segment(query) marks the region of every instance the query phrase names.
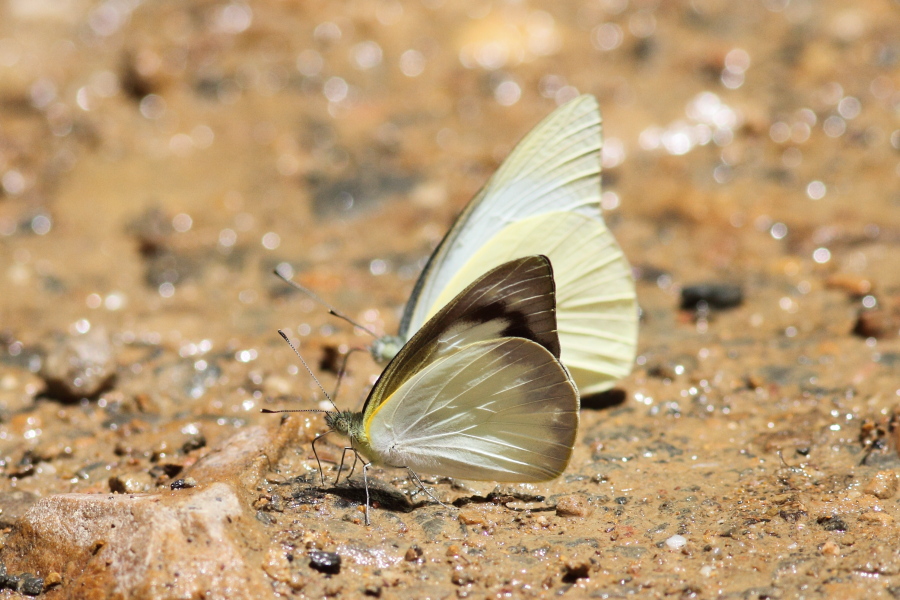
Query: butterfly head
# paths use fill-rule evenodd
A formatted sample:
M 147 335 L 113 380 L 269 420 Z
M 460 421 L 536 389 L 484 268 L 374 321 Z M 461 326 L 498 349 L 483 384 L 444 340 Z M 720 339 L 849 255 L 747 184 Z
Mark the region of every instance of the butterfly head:
M 360 420 L 360 414 L 349 411 L 332 411 L 325 413 L 325 420 L 328 427 L 339 434 L 348 437 L 352 437 L 352 434 L 358 426 Z
M 391 360 L 402 348 L 405 342 L 400 336 L 383 336 L 376 339 L 370 347 L 370 351 L 375 361 L 383 364 Z

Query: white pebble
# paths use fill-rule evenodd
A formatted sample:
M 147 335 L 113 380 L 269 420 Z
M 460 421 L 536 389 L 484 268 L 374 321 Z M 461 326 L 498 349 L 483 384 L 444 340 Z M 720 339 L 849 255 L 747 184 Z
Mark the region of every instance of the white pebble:
M 673 535 L 665 541 L 666 546 L 671 550 L 679 550 L 683 548 L 687 543 L 687 539 L 683 536 L 679 535 Z

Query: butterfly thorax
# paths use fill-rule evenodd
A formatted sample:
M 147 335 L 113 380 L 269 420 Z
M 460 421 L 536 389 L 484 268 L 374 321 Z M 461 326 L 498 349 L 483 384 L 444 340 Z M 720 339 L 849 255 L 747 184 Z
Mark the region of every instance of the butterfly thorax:
M 376 455 L 372 452 L 370 444 L 363 425 L 363 414 L 359 412 L 347 411 L 334 411 L 325 414 L 325 418 L 326 424 L 330 429 L 343 436 L 349 438 L 352 447 L 370 459 Z
M 370 353 L 377 362 L 383 364 L 391 360 L 401 350 L 405 343 L 405 340 L 399 336 L 384 336 L 375 340 L 370 348 Z

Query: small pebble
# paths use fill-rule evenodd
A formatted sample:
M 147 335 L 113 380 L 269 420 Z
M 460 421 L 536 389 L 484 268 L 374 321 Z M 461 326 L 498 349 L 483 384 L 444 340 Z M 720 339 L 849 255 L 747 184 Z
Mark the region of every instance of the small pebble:
M 861 337 L 888 338 L 897 337 L 900 330 L 900 311 L 897 306 L 890 305 L 883 308 L 868 309 L 864 309 L 859 312 L 853 333 Z
M 832 516 L 828 516 L 824 517 L 817 518 L 817 523 L 822 526 L 824 530 L 829 531 L 845 532 L 848 528 L 845 522 L 841 518 Z
M 746 384 L 747 388 L 753 390 L 762 388 L 765 384 L 765 381 L 756 374 L 748 374 L 745 379 Z
M 45 589 L 60 585 L 62 584 L 62 577 L 60 573 L 54 571 L 48 574 L 44 581 Z
M 738 306 L 743 302 L 743 290 L 739 285 L 712 282 L 691 285 L 683 287 L 681 293 L 681 310 L 693 310 L 703 307 L 711 309 L 726 309 Z
M 583 518 L 591 515 L 593 511 L 593 507 L 588 503 L 587 499 L 579 495 L 568 495 L 559 499 L 556 506 L 556 515 L 562 517 L 579 517 Z
M 473 571 L 471 567 L 458 566 L 453 572 L 451 576 L 451 582 L 456 585 L 463 586 L 474 583 L 476 579 Z
M 417 562 L 421 559 L 423 555 L 423 551 L 420 547 L 416 545 L 411 545 L 407 550 L 404 557 L 407 562 Z
M 874 511 L 864 513 L 859 516 L 859 522 L 868 523 L 874 525 L 886 526 L 891 524 L 895 520 L 892 516 L 884 512 Z
M 859 275 L 844 273 L 835 273 L 828 277 L 824 283 L 827 288 L 843 291 L 854 297 L 861 297 L 870 293 L 873 288 L 872 282 L 868 279 Z
M 564 575 L 563 577 L 564 581 L 571 582 L 573 583 L 579 579 L 589 578 L 591 565 L 590 561 L 578 560 L 566 560 L 563 569 Z
M 466 525 L 475 525 L 483 527 L 488 527 L 493 524 L 482 511 L 475 509 L 460 510 L 458 517 L 459 521 Z
M 309 551 L 310 563 L 310 567 L 320 572 L 327 574 L 339 574 L 341 567 L 341 558 L 336 552 L 313 551 Z
M 194 450 L 199 449 L 205 447 L 207 443 L 205 437 L 201 435 L 193 435 L 186 440 L 182 445 L 181 450 L 184 453 L 188 453 Z
M 675 551 L 680 550 L 685 547 L 687 543 L 687 539 L 683 536 L 676 534 L 665 540 L 665 544 L 668 549 Z
M 109 482 L 110 491 L 114 493 L 143 493 L 148 492 L 155 488 L 154 481 L 151 475 L 146 472 L 133 473 L 110 477 Z
M 832 556 L 840 556 L 840 547 L 835 541 L 829 540 L 823 544 L 820 550 L 823 555 Z
M 875 474 L 863 490 L 866 494 L 871 495 L 883 500 L 891 498 L 896 494 L 898 487 L 898 475 L 893 471 L 882 471 Z
M 187 477 L 185 478 L 181 478 L 174 481 L 170 484 L 170 489 L 174 490 L 183 489 L 193 488 L 197 485 L 197 481 L 192 477 Z
M 47 393 L 51 396 L 70 401 L 86 398 L 94 398 L 108 387 L 115 375 L 116 364 L 113 347 L 108 335 L 102 328 L 94 328 L 81 335 L 69 335 L 58 341 L 50 348 L 39 372 L 48 387 Z

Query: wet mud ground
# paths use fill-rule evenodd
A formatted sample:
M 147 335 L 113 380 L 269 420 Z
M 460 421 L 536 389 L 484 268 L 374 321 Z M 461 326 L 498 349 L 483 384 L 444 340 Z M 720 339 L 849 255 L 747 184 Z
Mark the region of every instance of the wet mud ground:
M 635 2 L 612 0 L 573 3 L 398 1 L 331 3 L 9 1 L 0 6 L 0 520 L 3 597 L 42 593 L 49 598 L 277 597 L 488 598 L 503 597 L 890 598 L 900 596 L 898 477 L 900 332 L 900 5 L 890 1 Z M 642 313 L 639 353 L 633 373 L 602 397 L 586 398 L 573 461 L 564 476 L 547 484 L 512 486 L 430 479 L 436 494 L 455 509 L 427 502 L 401 471 L 377 470 L 377 506 L 364 527 L 358 479 L 332 486 L 340 443 L 320 444 L 328 483 L 320 485 L 309 441 L 325 427 L 319 415 L 263 416 L 260 408 L 322 408 L 322 394 L 275 331 L 287 330 L 329 390 L 341 353 L 371 341 L 270 275 L 276 264 L 292 264 L 296 279 L 378 332 L 393 332 L 418 270 L 457 214 L 520 137 L 556 106 L 580 92 L 597 95 L 604 115 L 604 208 L 608 224 L 634 267 Z M 336 403 L 357 409 L 380 369 L 363 353 L 355 353 Z M 682 305 L 684 287 L 712 283 L 704 305 Z M 726 284 L 741 288 L 739 306 L 719 307 Z

